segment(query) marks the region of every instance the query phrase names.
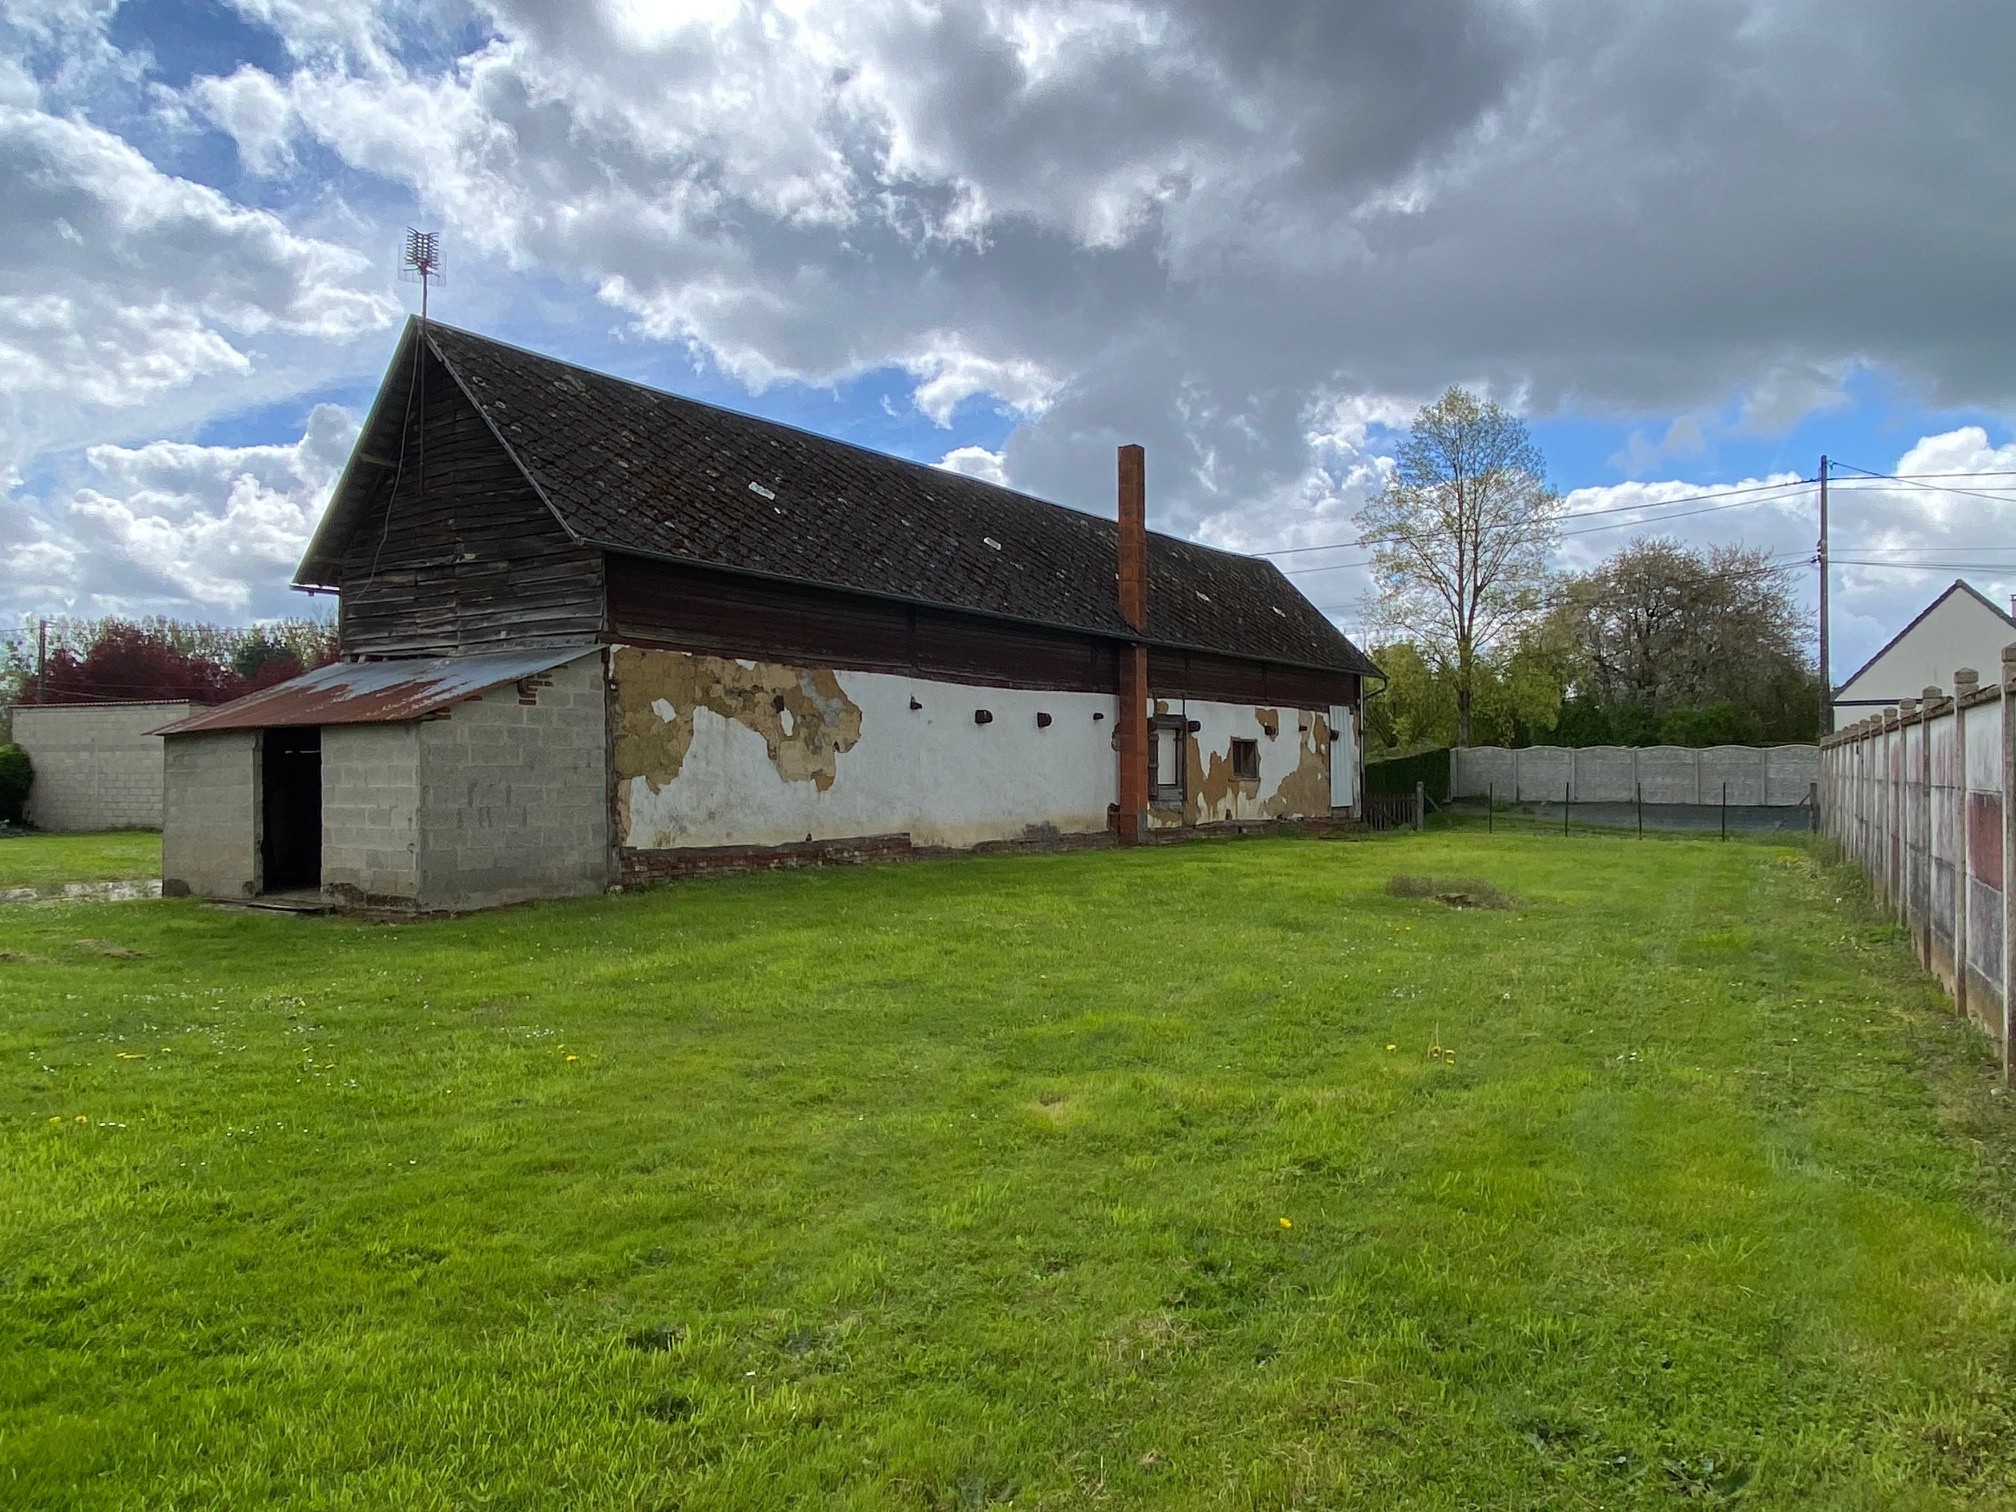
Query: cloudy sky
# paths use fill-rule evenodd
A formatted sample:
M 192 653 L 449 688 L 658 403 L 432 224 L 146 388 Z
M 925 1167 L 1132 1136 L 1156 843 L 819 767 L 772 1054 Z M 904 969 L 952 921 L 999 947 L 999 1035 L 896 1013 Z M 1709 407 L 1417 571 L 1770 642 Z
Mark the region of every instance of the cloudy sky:
M 418 292 L 396 278 L 402 227 L 439 228 L 450 265 L 438 317 L 583 363 L 1111 513 L 1114 444 L 1148 446 L 1151 523 L 1214 544 L 1281 555 L 1311 598 L 1356 632 L 1366 583 L 1350 520 L 1414 408 L 1453 381 L 1484 389 L 1526 416 L 1575 512 L 1562 563 L 1585 565 L 1647 530 L 1810 556 L 1815 527 L 1810 487 L 1675 504 L 1710 490 L 1810 478 L 1822 452 L 1870 472 L 1980 474 L 1838 494 L 1836 604 L 1835 669 L 1844 673 L 1958 572 L 2000 600 L 2016 589 L 2016 317 L 2015 9 L 2003 0 L 1462 0 L 1296 4 L 654 0 L 0 0 L 0 614 L 156 612 L 228 622 L 302 611 L 284 584 Z

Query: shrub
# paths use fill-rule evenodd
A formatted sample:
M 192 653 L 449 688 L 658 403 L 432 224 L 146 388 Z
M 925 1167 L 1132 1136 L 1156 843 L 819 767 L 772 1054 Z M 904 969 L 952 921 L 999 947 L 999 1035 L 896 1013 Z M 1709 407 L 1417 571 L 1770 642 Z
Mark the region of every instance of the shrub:
M 1449 748 L 1437 748 L 1400 758 L 1385 760 L 1367 760 L 1365 767 L 1365 783 L 1368 796 L 1412 796 L 1417 782 L 1423 784 L 1428 797 L 1438 803 L 1449 801 L 1451 774 L 1451 754 Z
M 32 767 L 27 754 L 18 745 L 0 745 L 0 822 L 20 823 L 32 781 Z

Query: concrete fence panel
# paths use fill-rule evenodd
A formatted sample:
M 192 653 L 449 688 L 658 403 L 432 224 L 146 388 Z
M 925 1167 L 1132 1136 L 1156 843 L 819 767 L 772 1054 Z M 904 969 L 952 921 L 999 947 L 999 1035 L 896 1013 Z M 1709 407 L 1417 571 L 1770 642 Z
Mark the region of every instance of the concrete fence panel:
M 1700 750 L 1701 802 L 1718 804 L 1726 800 L 1730 805 L 1760 805 L 1766 803 L 1765 754 L 1762 749 L 1753 747 L 1721 746 Z
M 14 739 L 29 756 L 34 773 L 25 816 L 31 824 L 50 831 L 89 831 L 122 828 L 160 828 L 163 823 L 165 757 L 163 740 L 146 732 L 188 716 L 197 706 L 182 701 L 113 704 L 24 706 L 16 709 L 13 724 Z
M 1638 781 L 1645 802 L 1656 804 L 1693 804 L 1701 801 L 1699 752 L 1685 748 L 1660 746 L 1640 749 L 1637 760 Z
M 1574 802 L 1632 802 L 1641 795 L 1646 804 L 1718 804 L 1726 781 L 1730 805 L 1794 806 L 1807 802 L 1820 771 L 1819 747 L 1794 745 L 1778 747 L 1719 747 L 1703 750 L 1675 747 L 1475 747 L 1457 749 L 1452 758 L 1452 796 L 1478 799 L 1493 791 L 1498 798 L 1529 802 L 1557 802 L 1570 790 Z
M 1560 802 L 1573 781 L 1573 750 L 1545 745 L 1518 749 L 1515 753 L 1517 768 L 1517 799 L 1522 802 Z
M 1817 745 L 1791 745 L 1765 748 L 1764 752 L 1766 804 L 1777 806 L 1799 804 L 1807 801 L 1819 776 L 1819 754 Z
M 1451 773 L 1451 796 L 1483 798 L 1494 794 L 1500 799 L 1511 800 L 1516 792 L 1515 753 L 1508 748 L 1486 746 L 1457 748 L 1452 752 Z
M 1935 690 L 1831 736 L 1820 747 L 1818 778 L 1823 831 L 1868 874 L 1876 897 L 1903 925 L 1923 966 L 1936 975 L 1964 1012 L 2001 1041 L 2005 1079 L 2011 1071 L 2011 1011 L 2016 1008 L 2016 903 L 2010 883 L 2016 874 L 2016 721 L 2009 716 L 2016 693 L 2016 645 L 2005 652 L 1997 684 L 1978 688 L 1971 677 L 1956 678 L 1956 697 Z
M 1578 802 L 1629 802 L 1634 800 L 1636 782 L 1634 753 L 1629 747 L 1599 746 L 1573 750 L 1573 797 Z

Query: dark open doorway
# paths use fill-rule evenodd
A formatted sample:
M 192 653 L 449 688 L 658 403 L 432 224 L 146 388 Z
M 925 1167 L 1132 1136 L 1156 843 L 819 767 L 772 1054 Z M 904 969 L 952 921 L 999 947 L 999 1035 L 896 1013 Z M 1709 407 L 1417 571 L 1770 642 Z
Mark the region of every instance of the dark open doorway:
M 262 743 L 262 847 L 263 891 L 273 893 L 321 887 L 321 775 L 319 727 L 266 729 Z

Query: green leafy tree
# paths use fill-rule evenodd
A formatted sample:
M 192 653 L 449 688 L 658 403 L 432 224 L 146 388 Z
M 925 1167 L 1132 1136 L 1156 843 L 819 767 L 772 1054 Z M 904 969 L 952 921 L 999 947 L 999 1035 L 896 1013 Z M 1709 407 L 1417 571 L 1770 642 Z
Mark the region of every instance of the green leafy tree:
M 1381 619 L 1453 676 L 1456 744 L 1472 743 L 1479 666 L 1491 652 L 1537 618 L 1542 608 L 1562 500 L 1545 482 L 1543 457 L 1517 417 L 1454 386 L 1416 416 L 1387 485 L 1356 517 L 1361 541 L 1371 548 Z

